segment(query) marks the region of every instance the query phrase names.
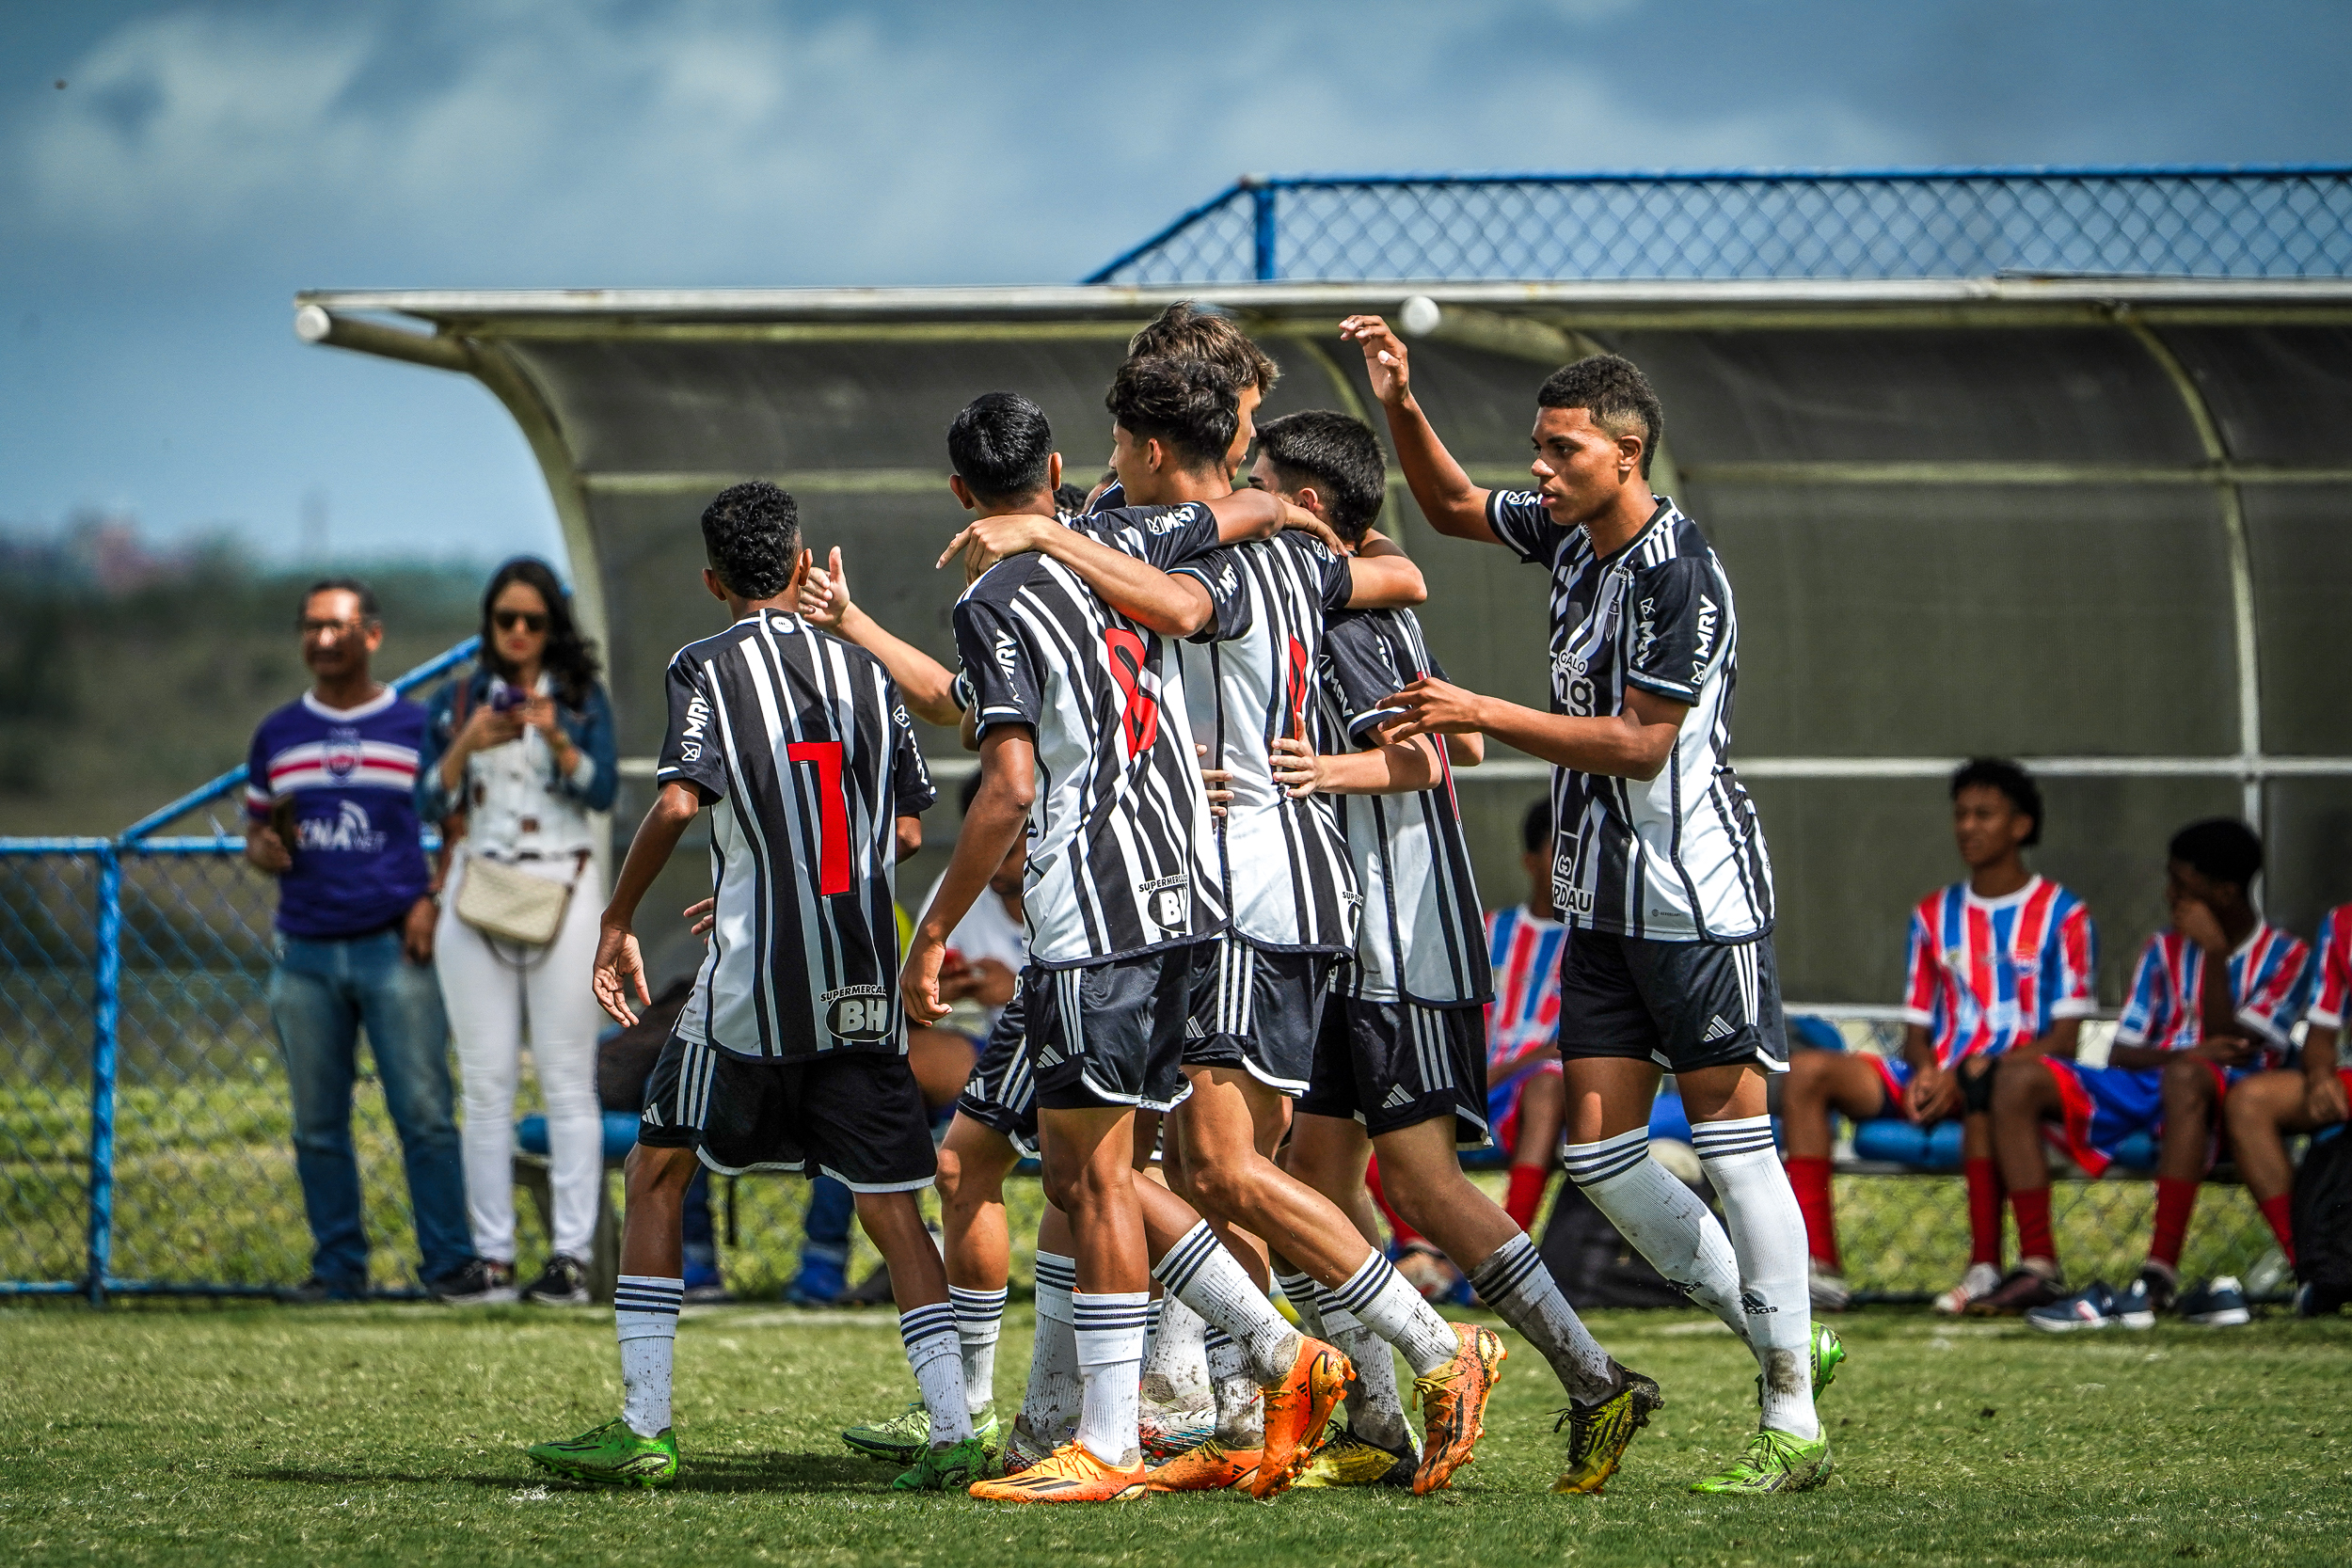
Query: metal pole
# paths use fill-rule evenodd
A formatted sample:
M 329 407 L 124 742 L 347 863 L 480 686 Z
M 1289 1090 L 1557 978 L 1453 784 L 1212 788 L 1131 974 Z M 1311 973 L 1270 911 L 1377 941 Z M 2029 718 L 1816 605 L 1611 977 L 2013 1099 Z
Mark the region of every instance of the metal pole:
M 89 1150 L 87 1269 L 86 1289 L 92 1307 L 104 1307 L 110 1270 L 114 1193 L 115 1121 L 121 964 L 121 871 L 119 848 L 109 844 L 97 851 L 98 877 L 94 966 L 92 1091 Z
M 1277 250 L 1278 229 L 1275 188 L 1271 184 L 1252 181 L 1249 185 L 1253 203 L 1254 275 L 1258 281 L 1274 281 L 1279 277 Z

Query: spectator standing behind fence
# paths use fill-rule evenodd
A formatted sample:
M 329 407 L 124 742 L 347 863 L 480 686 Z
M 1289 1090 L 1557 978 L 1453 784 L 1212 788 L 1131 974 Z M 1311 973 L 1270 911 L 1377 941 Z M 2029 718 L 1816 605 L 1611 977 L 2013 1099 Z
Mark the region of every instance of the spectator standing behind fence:
M 461 1065 L 465 1116 L 463 1148 L 473 1247 L 486 1267 L 488 1300 L 514 1301 L 516 1248 L 513 1190 L 514 1105 L 526 1031 L 547 1112 L 550 1163 L 552 1255 L 522 1298 L 549 1306 L 587 1302 L 586 1272 L 603 1177 L 602 1124 L 596 1077 L 599 1012 L 590 984 L 605 893 L 594 853 L 596 814 L 611 809 L 618 782 L 611 710 L 595 651 L 575 626 L 566 592 L 545 562 L 521 557 L 497 569 L 483 598 L 482 652 L 474 670 L 437 691 L 431 704 L 416 792 L 419 814 L 440 824 L 453 848 L 437 927 L 438 975 Z M 520 873 L 564 892 L 551 942 L 530 943 L 478 925 L 488 906 L 466 895 L 467 879 Z
M 279 880 L 277 958 L 268 991 L 293 1097 L 296 1169 L 314 1242 L 312 1275 L 293 1294 L 300 1300 L 355 1299 L 368 1291 L 368 1244 L 350 1125 L 358 1034 L 363 1027 L 403 1151 L 424 1281 L 438 1299 L 458 1302 L 478 1296 L 485 1272 L 467 1241 L 463 1182 L 448 1069 L 445 1014 L 432 971 L 436 918 L 412 793 L 424 730 L 424 710 L 373 679 L 370 662 L 383 637 L 376 598 L 362 582 L 338 578 L 317 583 L 303 596 L 297 624 L 312 689 L 264 718 L 254 736 L 248 759 L 246 859 Z

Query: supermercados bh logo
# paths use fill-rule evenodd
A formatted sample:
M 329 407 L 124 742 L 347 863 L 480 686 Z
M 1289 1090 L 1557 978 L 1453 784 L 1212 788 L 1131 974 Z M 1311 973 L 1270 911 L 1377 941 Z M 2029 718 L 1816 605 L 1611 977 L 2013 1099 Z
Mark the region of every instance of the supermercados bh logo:
M 363 757 L 361 733 L 355 727 L 336 726 L 329 729 L 323 744 L 323 764 L 329 776 L 338 781 L 348 780 L 360 765 Z
M 303 850 L 373 854 L 383 849 L 389 835 L 373 828 L 372 820 L 364 807 L 351 800 L 340 801 L 335 815 L 305 817 L 299 821 L 296 832 L 297 847 Z
M 819 1000 L 826 1009 L 827 1030 L 838 1038 L 859 1041 L 875 1041 L 888 1037 L 892 1031 L 890 997 L 886 987 L 864 983 L 823 992 Z
M 1182 931 L 1187 927 L 1189 913 L 1189 876 L 1183 873 L 1138 884 L 1137 891 L 1147 917 L 1166 931 Z

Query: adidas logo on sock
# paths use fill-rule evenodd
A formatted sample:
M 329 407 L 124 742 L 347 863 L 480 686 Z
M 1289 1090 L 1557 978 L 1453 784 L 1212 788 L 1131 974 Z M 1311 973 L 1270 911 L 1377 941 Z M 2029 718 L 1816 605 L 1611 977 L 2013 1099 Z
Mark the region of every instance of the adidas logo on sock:
M 1702 1037 L 1703 1041 L 1713 1041 L 1729 1037 L 1736 1034 L 1736 1029 L 1718 1015 L 1711 1017 L 1709 1024 Z
M 1382 1102 L 1383 1110 L 1397 1110 L 1409 1108 L 1414 1100 L 1399 1085 L 1393 1085 Z

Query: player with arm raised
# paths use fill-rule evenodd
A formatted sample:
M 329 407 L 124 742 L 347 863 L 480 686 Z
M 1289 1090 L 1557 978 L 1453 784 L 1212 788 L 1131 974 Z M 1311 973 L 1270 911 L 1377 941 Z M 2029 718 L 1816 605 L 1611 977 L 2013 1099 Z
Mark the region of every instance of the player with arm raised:
M 698 1163 L 727 1174 L 756 1168 L 826 1173 L 851 1188 L 861 1222 L 890 1268 L 904 1346 L 930 1415 L 930 1444 L 894 1487 L 916 1491 L 967 1483 L 985 1473 L 985 1452 L 970 1427 L 946 1276 L 915 1200 L 935 1169 L 927 1113 L 905 1054 L 898 980 L 895 863 L 920 844 L 919 816 L 935 796 L 895 684 L 876 658 L 808 627 L 791 612 L 806 567 L 792 498 L 757 481 L 723 491 L 703 514 L 707 587 L 737 618 L 725 631 L 679 651 L 667 673 L 671 720 L 655 777 L 660 791 L 632 844 L 606 912 L 593 981 L 600 1004 L 625 1026 L 649 999 L 632 924 L 638 904 L 695 817 L 709 808 L 715 903 L 707 953 L 690 999 L 654 1069 L 627 1179 L 628 1193 L 615 1313 L 626 1385 L 622 1418 L 570 1442 L 533 1445 L 531 1459 L 564 1477 L 607 1484 L 668 1484 L 679 1468 L 670 1413 L 672 1354 L 682 1291 L 681 1201 Z
M 1697 526 L 1647 484 L 1664 415 L 1645 377 L 1625 358 L 1597 355 L 1557 371 L 1536 393 L 1532 491 L 1490 491 L 1474 484 L 1440 443 L 1412 394 L 1406 348 L 1376 316 L 1343 322 L 1342 336 L 1359 343 L 1416 503 L 1441 533 L 1502 545 L 1550 573 L 1550 711 L 1541 713 L 1424 676 L 1394 696 L 1406 715 L 1390 736 L 1477 731 L 1553 763 L 1555 905 L 1573 931 L 1563 964 L 1561 1043 L 1567 1101 L 1568 1174 L 1653 1265 L 1743 1335 L 1758 1358 L 1762 1422 L 1740 1458 L 1692 1489 L 1734 1494 L 1805 1490 L 1824 1483 L 1833 1465 L 1812 1394 L 1843 1352 L 1811 1326 L 1802 1215 L 1773 1146 L 1765 1079 L 1786 1068 L 1788 1049 L 1771 943 L 1773 906 L 1770 863 L 1756 814 L 1728 760 L 1738 628 L 1728 577 Z M 1649 1155 L 1647 1125 L 1661 1069 L 1675 1072 L 1710 1183 L 1724 1202 L 1725 1227 Z

